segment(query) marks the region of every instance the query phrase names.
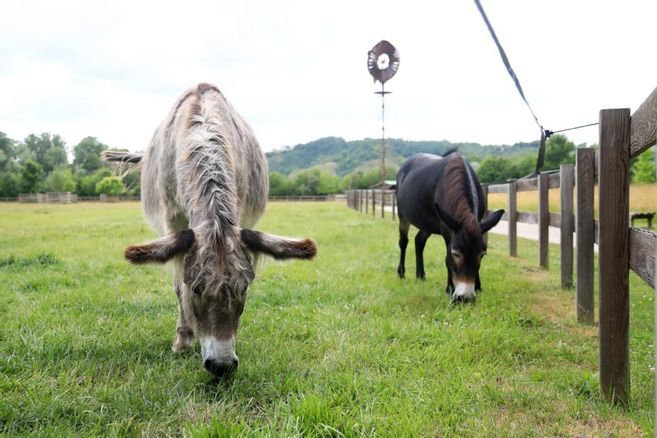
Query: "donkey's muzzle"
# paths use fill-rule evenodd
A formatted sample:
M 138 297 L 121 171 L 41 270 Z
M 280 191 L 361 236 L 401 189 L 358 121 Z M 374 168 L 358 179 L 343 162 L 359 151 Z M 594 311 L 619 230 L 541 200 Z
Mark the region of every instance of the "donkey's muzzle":
M 205 369 L 216 377 L 221 378 L 229 375 L 237 369 L 239 362 L 238 358 L 234 358 L 227 362 L 222 362 L 212 359 L 208 359 L 204 360 L 203 365 Z

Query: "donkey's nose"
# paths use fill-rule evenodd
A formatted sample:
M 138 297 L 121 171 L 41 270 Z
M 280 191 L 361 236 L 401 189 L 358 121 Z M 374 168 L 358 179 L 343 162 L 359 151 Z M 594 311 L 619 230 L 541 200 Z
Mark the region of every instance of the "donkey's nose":
M 220 361 L 213 359 L 208 359 L 204 360 L 203 365 L 206 370 L 215 376 L 220 378 L 229 375 L 237 369 L 239 362 L 238 358 L 234 358 L 227 361 Z
M 452 303 L 456 304 L 459 303 L 473 303 L 477 300 L 475 295 L 470 295 L 458 296 L 454 295 L 452 299 Z

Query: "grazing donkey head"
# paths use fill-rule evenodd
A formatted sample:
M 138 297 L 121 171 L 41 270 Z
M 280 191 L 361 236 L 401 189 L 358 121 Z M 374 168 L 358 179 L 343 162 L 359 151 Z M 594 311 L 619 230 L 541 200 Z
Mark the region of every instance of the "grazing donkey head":
M 487 247 L 483 235 L 496 225 L 504 214 L 504 210 L 497 210 L 480 223 L 474 215 L 468 216 L 468 220 L 462 222 L 455 219 L 436 203 L 436 210 L 441 221 L 448 229 L 449 235 L 445 261 L 451 281 L 451 293 L 453 302 L 464 302 L 473 301 L 476 296 L 476 290 L 480 289 L 479 278 L 479 269 L 482 258 L 486 255 Z
M 182 351 L 190 349 L 196 336 L 200 341 L 204 367 L 214 375 L 220 376 L 236 368 L 238 361 L 235 351 L 236 333 L 245 302 L 246 290 L 254 278 L 254 264 L 259 254 L 267 254 L 278 259 L 298 258 L 311 260 L 317 252 L 312 240 L 296 240 L 274 236 L 251 230 L 264 211 L 268 193 L 267 162 L 250 127 L 215 86 L 203 83 L 188 90 L 180 97 L 156 132 L 144 156 L 138 160 L 128 156 L 113 156 L 115 161 L 142 162 L 142 203 L 145 215 L 161 237 L 147 244 L 131 246 L 125 250 L 125 257 L 133 263 L 174 261 L 174 285 L 179 301 L 179 315 L 173 351 Z
M 254 278 L 254 260 L 262 253 L 278 259 L 312 259 L 318 250 L 312 240 L 296 240 L 279 237 L 248 229 L 237 229 L 229 236 L 224 233 L 226 251 L 218 251 L 211 242 L 203 240 L 203 231 L 188 229 L 162 237 L 146 244 L 130 246 L 125 251 L 125 256 L 131 263 L 164 262 L 173 259 L 182 265 L 182 278 L 176 279 L 187 320 L 200 340 L 204 368 L 218 377 L 235 369 L 239 363 L 235 351 L 235 341 L 240 317 L 244 308 L 247 288 Z

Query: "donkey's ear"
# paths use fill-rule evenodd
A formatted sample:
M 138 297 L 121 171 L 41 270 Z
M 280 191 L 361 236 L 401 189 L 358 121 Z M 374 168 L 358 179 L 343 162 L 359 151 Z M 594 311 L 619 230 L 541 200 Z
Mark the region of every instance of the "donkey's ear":
M 240 234 L 241 242 L 250 250 L 259 253 L 263 253 L 271 256 L 277 259 L 288 259 L 292 258 L 303 259 L 311 259 L 317 254 L 317 247 L 314 241 L 307 239 L 299 240 L 276 236 L 248 229 L 241 229 Z
M 481 224 L 481 228 L 482 234 L 487 232 L 495 226 L 499 222 L 503 215 L 505 211 L 503 210 L 498 210 L 494 212 L 484 220 Z
M 451 230 L 456 233 L 462 228 L 462 224 L 457 221 L 439 206 L 438 203 L 434 203 L 437 212 L 440 220 Z
M 178 254 L 187 252 L 195 242 L 195 236 L 193 230 L 187 229 L 182 231 L 164 236 L 151 242 L 141 245 L 135 245 L 127 247 L 124 252 L 125 258 L 133 264 L 140 264 L 152 262 L 163 263 L 169 260 L 173 257 Z

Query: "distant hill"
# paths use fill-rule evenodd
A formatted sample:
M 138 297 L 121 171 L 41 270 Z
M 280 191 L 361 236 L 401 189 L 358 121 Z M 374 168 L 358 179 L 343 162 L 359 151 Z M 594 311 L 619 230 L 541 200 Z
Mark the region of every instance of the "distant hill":
M 296 171 L 311 168 L 319 168 L 343 176 L 357 170 L 364 170 L 378 166 L 380 155 L 380 139 L 367 139 L 348 142 L 339 137 L 326 137 L 307 143 L 270 152 L 266 154 L 270 172 L 278 172 L 288 175 Z M 483 146 L 477 143 L 452 143 L 446 140 L 436 141 L 408 141 L 401 139 L 386 139 L 387 155 L 387 164 L 398 167 L 407 158 L 419 152 L 431 153 L 440 155 L 451 149 L 456 148 L 472 162 L 479 162 L 490 155 L 505 156 L 517 156 L 529 153 L 535 154 L 539 145 L 538 141 L 527 143 L 517 143 L 513 145 L 491 145 Z

